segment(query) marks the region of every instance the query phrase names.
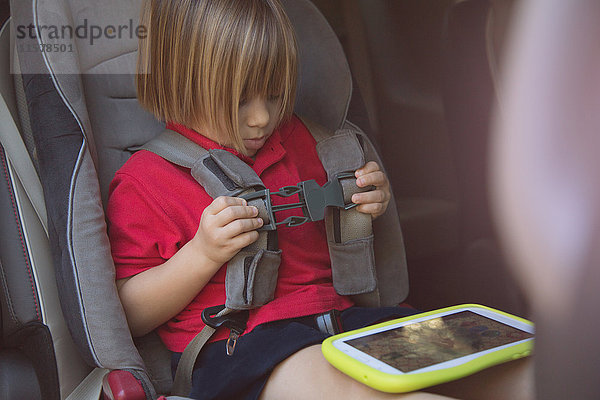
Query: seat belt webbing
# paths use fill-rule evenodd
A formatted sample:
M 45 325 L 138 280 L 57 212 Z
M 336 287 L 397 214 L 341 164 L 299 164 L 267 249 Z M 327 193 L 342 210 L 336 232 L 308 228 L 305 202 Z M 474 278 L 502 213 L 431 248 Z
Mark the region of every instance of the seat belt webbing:
M 198 355 L 201 350 L 207 342 L 212 336 L 216 330 L 210 326 L 206 325 L 194 338 L 186 347 L 178 364 L 171 392 L 171 394 L 186 396 L 191 392 L 193 368 Z
M 177 165 L 191 169 L 192 176 L 203 186 L 209 195 L 214 198 L 221 195 L 233 195 L 253 190 L 254 186 L 262 183 L 256 174 L 240 160 L 232 157 L 226 151 L 209 151 L 205 149 L 176 132 L 170 130 L 166 130 L 140 148 L 152 152 Z M 188 345 L 185 349 L 178 365 L 172 390 L 172 394 L 186 396 L 190 391 L 194 364 L 198 354 L 216 330 L 207 325 Z M 230 281 L 229 274 L 240 267 L 244 269 L 247 263 L 247 259 L 253 261 L 258 255 L 260 263 L 265 250 L 274 245 L 273 232 L 260 232 L 259 240 L 239 252 L 228 264 L 228 275 L 226 279 L 226 284 Z M 244 305 L 236 304 L 230 305 L 226 302 L 227 307 L 215 317 L 222 316 L 235 310 L 246 309 Z M 260 201 L 248 203 L 258 205 Z

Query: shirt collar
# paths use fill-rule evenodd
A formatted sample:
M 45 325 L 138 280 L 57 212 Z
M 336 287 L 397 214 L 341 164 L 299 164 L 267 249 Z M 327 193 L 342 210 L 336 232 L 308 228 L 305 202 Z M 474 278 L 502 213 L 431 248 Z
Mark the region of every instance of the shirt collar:
M 254 159 L 243 154 L 232 148 L 224 146 L 194 130 L 184 125 L 172 122 L 168 122 L 165 128 L 175 131 L 179 133 L 188 139 L 208 150 L 215 149 L 220 149 L 228 151 L 252 167 L 259 176 L 265 169 L 279 161 L 284 157 L 286 152 L 281 143 L 282 140 L 279 128 L 275 129 L 263 146 L 256 154 Z
M 251 165 L 255 162 L 252 158 L 248 157 L 243 154 L 232 148 L 226 147 L 213 140 L 190 128 L 184 125 L 171 122 L 168 122 L 166 126 L 167 129 L 173 130 L 179 133 L 188 139 L 201 146 L 207 150 L 217 149 L 221 149 L 226 150 L 250 165 Z

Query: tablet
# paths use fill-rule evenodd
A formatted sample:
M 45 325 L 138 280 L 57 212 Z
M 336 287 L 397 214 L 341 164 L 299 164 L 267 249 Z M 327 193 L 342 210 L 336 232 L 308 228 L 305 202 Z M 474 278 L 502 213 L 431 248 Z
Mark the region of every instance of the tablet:
M 355 379 L 377 390 L 393 393 L 409 392 L 461 378 L 497 364 L 530 355 L 533 347 L 534 327 L 530 321 L 481 305 L 470 304 L 441 309 L 390 321 L 330 337 L 323 342 L 322 349 L 325 358 L 336 368 Z

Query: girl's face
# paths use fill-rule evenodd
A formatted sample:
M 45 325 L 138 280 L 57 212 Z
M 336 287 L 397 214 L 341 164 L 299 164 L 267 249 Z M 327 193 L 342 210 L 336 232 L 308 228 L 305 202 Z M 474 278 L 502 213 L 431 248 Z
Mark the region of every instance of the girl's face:
M 241 102 L 239 109 L 239 132 L 241 136 L 248 156 L 253 157 L 256 153 L 265 143 L 276 127 L 279 102 L 279 97 L 271 97 L 267 99 L 257 97 Z

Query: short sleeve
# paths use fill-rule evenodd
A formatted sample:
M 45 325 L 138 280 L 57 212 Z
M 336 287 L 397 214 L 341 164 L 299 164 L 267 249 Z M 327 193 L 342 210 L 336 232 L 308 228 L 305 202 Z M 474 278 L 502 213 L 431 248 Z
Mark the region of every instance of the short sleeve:
M 122 173 L 117 173 L 110 186 L 109 196 L 107 208 L 108 230 L 112 254 L 116 270 L 116 278 L 120 279 L 132 276 L 163 263 L 174 255 L 178 251 L 182 241 L 182 234 L 156 198 L 152 194 L 145 185 L 133 176 Z

